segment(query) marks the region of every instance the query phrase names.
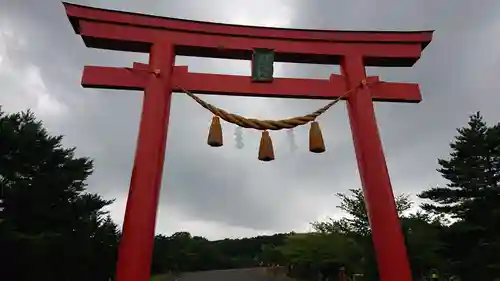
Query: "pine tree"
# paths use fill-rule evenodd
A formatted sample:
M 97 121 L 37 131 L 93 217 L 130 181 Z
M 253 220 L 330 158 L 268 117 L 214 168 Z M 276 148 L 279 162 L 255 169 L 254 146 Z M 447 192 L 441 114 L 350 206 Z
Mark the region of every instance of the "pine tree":
M 106 280 L 113 274 L 118 233 L 116 226 L 102 209 L 113 202 L 86 191 L 86 180 L 93 170 L 93 165 L 91 159 L 75 156 L 75 148 L 64 148 L 61 143 L 63 136 L 51 136 L 31 111 L 12 114 L 5 114 L 0 111 L 0 190 L 4 201 L 3 220 L 0 224 L 0 257 L 1 263 L 0 274 L 2 280 Z
M 478 111 L 476 114 L 470 116 L 468 125 L 457 130 L 458 134 L 450 145 L 451 151 L 449 159 L 439 159 L 437 163 L 441 166 L 438 170 L 449 183 L 444 187 L 435 187 L 421 193 L 418 197 L 432 201 L 421 205 L 423 209 L 435 214 L 449 215 L 458 220 L 444 234 L 443 240 L 448 244 L 447 255 L 454 271 L 460 275 L 464 280 L 490 280 L 494 277 L 500 277 L 500 260 L 498 256 L 499 250 L 500 216 L 500 124 L 489 127 Z
M 428 199 L 433 202 L 421 205 L 423 209 L 434 213 L 450 215 L 459 219 L 465 219 L 479 223 L 487 223 L 493 210 L 497 209 L 500 205 L 500 125 L 489 127 L 483 119 L 479 112 L 470 116 L 468 126 L 457 130 L 459 134 L 450 145 L 452 151 L 449 159 L 439 159 L 438 162 L 441 168 L 437 169 L 448 182 L 447 187 L 435 187 L 420 193 L 419 198 Z

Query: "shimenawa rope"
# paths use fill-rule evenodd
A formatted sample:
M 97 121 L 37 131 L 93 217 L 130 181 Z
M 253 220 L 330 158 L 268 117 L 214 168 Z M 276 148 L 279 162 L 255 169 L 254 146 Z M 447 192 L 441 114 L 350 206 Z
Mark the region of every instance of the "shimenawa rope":
M 223 137 L 220 119 L 237 125 L 244 128 L 250 128 L 262 131 L 262 135 L 259 148 L 258 159 L 262 161 L 271 161 L 275 159 L 274 151 L 272 141 L 268 130 L 274 130 L 291 129 L 308 123 L 312 124 L 309 131 L 309 151 L 316 153 L 322 153 L 326 150 L 320 127 L 316 119 L 318 117 L 352 92 L 358 88 L 367 86 L 367 81 L 363 80 L 359 85 L 347 91 L 342 95 L 338 97 L 321 108 L 307 115 L 287 119 L 277 120 L 262 120 L 251 118 L 247 118 L 236 114 L 230 113 L 207 102 L 201 99 L 187 89 L 175 85 L 174 88 L 179 89 L 188 95 L 200 105 L 214 114 L 208 135 L 207 142 L 210 146 L 215 147 L 223 146 Z M 126 68 L 131 71 L 145 71 L 153 74 L 157 77 L 162 73 L 157 69 L 153 71 L 144 69 Z
M 200 105 L 227 122 L 232 123 L 244 128 L 250 128 L 258 130 L 274 130 L 291 129 L 308 123 L 313 121 L 346 96 L 356 88 L 351 89 L 343 94 L 343 95 L 332 101 L 323 107 L 307 115 L 287 119 L 277 120 L 262 120 L 251 118 L 247 118 L 236 114 L 230 113 L 213 105 L 206 102 L 195 95 L 191 92 L 183 88 L 179 87 L 181 90 L 193 99 Z
M 275 120 L 261 120 L 253 118 L 248 118 L 236 114 L 230 113 L 207 102 L 206 102 L 185 88 L 177 87 L 180 89 L 194 100 L 200 105 L 227 122 L 237 125 L 244 128 L 250 128 L 258 130 L 274 130 L 291 129 L 308 123 L 314 121 L 321 115 L 357 88 L 368 85 L 365 79 L 358 86 L 350 89 L 340 96 L 323 107 L 309 114 L 302 116 L 287 119 Z M 158 71 L 142 70 L 131 68 L 125 68 L 132 71 L 147 71 L 157 76 L 160 74 Z

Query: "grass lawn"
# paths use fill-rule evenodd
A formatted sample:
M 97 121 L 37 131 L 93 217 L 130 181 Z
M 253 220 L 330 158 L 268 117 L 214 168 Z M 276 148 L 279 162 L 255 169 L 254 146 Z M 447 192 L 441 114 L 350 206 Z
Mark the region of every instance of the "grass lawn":
M 151 276 L 150 281 L 160 281 L 164 279 L 165 276 L 166 278 L 166 275 L 153 275 L 155 276 Z

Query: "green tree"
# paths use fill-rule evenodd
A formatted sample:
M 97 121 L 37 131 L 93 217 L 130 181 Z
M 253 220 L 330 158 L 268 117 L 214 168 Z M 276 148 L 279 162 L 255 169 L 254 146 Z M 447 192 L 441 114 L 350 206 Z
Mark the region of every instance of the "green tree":
M 316 233 L 297 234 L 289 236 L 285 241 L 285 244 L 280 249 L 283 255 L 294 268 L 292 272 L 291 276 L 302 279 L 309 280 L 323 280 L 337 276 L 340 267 L 345 267 L 348 272 L 354 272 L 358 270 L 357 266 L 362 257 L 362 250 L 354 239 L 340 233 Z
M 259 259 L 263 264 L 267 266 L 272 265 L 282 265 L 286 263 L 287 261 L 279 247 L 276 247 L 275 245 L 267 244 L 266 244 L 261 247 L 261 253 Z
M 439 159 L 438 162 L 441 168 L 437 169 L 448 182 L 447 186 L 431 188 L 419 194 L 419 198 L 432 200 L 431 203 L 421 204 L 424 210 L 440 214 L 448 214 L 456 218 L 465 219 L 479 223 L 485 223 L 498 207 L 500 192 L 499 184 L 500 180 L 500 125 L 489 127 L 478 112 L 470 117 L 467 127 L 457 129 L 458 135 L 450 145 L 451 151 L 449 159 Z
M 321 233 L 341 233 L 354 240 L 361 250 L 362 254 L 358 260 L 351 260 L 351 266 L 365 274 L 365 280 L 377 280 L 377 270 L 375 257 L 368 217 L 365 207 L 365 200 L 361 189 L 351 189 L 348 194 L 336 194 L 340 199 L 340 205 L 337 207 L 349 216 L 336 220 L 330 219 L 330 221 L 324 222 L 316 222 L 312 223 L 314 229 Z M 411 208 L 413 203 L 410 199 L 409 195 L 403 194 L 396 196 L 395 201 L 398 214 L 402 221 L 403 231 L 405 235 L 411 264 L 415 277 L 419 277 L 429 269 L 442 266 L 441 262 L 442 260 L 441 256 L 442 246 L 439 237 L 441 228 L 441 224 L 439 220 L 431 219 L 430 216 L 421 213 L 413 214 L 404 214 Z
M 365 201 L 362 189 L 349 189 L 350 194 L 338 193 L 336 194 L 340 201 L 338 208 L 348 216 L 337 220 L 330 219 L 330 221 L 324 222 L 313 222 L 312 225 L 315 230 L 321 232 L 337 232 L 348 233 L 353 232 L 360 235 L 368 235 L 370 231 L 369 221 L 365 206 Z M 407 194 L 402 194 L 395 197 L 395 201 L 398 214 L 400 217 L 414 205 Z
M 467 126 L 457 129 L 458 134 L 450 144 L 451 152 L 448 159 L 438 159 L 440 167 L 438 170 L 448 182 L 445 187 L 435 187 L 422 192 L 418 197 L 431 201 L 421 205 L 423 209 L 435 214 L 448 215 L 459 220 L 447 229 L 444 241 L 448 242 L 447 255 L 453 265 L 453 270 L 467 280 L 477 279 L 486 280 L 500 276 L 499 240 L 500 226 L 500 124 L 489 126 L 478 111 L 477 113 L 470 116 Z
M 113 202 L 103 199 L 98 195 L 86 192 L 86 178 L 94 171 L 91 159 L 75 156 L 75 148 L 64 148 L 61 143 L 63 136 L 51 136 L 30 111 L 12 114 L 6 114 L 0 111 L 0 188 L 4 198 L 4 220 L 0 225 L 0 261 L 0 274 L 18 280 L 108 280 L 114 272 L 115 254 L 119 234 L 116 226 L 102 209 Z
M 155 239 L 155 245 L 153 255 L 152 270 L 153 274 L 162 274 L 171 273 L 175 275 L 183 272 L 190 271 L 211 270 L 254 267 L 260 266 L 261 262 L 270 263 L 286 263 L 278 248 L 283 245 L 288 234 L 278 234 L 267 236 L 259 236 L 250 238 L 234 239 L 226 239 L 214 241 L 210 241 L 205 238 L 198 236 L 193 236 L 187 232 L 177 232 L 170 236 L 158 235 Z
M 420 211 L 415 214 L 410 214 L 402 219 L 403 232 L 405 237 L 408 255 L 413 275 L 415 280 L 420 279 L 434 269 L 438 269 L 442 272 L 448 272 L 448 266 L 444 258 L 443 253 L 445 245 L 442 240 L 441 236 L 445 227 L 439 218 L 435 218 L 423 212 Z

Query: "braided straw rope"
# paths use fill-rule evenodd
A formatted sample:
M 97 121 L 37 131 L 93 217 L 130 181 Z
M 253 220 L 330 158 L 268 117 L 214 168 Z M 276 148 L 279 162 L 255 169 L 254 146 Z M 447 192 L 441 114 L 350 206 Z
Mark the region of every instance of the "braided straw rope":
M 307 115 L 287 119 L 277 120 L 262 120 L 251 118 L 247 118 L 236 114 L 230 113 L 204 101 L 186 89 L 179 88 L 185 93 L 197 102 L 197 103 L 211 112 L 215 115 L 228 122 L 244 128 L 250 128 L 258 130 L 274 130 L 291 129 L 308 123 L 314 121 L 318 117 L 329 109 L 343 98 L 357 88 L 352 88 L 336 99 L 330 102 L 323 107 Z M 365 83 L 362 83 L 363 86 Z
M 251 118 L 247 118 L 236 114 L 230 113 L 211 104 L 204 101 L 191 92 L 179 86 L 181 90 L 197 102 L 197 103 L 211 112 L 215 115 L 228 122 L 244 128 L 250 128 L 258 130 L 274 130 L 291 129 L 308 123 L 314 121 L 321 115 L 357 88 L 369 85 L 364 79 L 358 86 L 350 89 L 340 96 L 323 107 L 309 114 L 302 116 L 287 119 L 275 120 L 262 120 Z M 144 71 L 152 74 L 156 76 L 160 76 L 160 71 L 156 70 L 152 71 L 125 67 L 128 71 Z

